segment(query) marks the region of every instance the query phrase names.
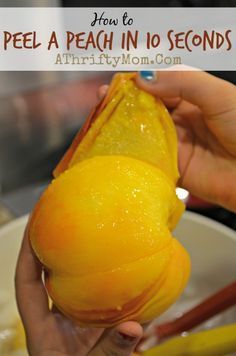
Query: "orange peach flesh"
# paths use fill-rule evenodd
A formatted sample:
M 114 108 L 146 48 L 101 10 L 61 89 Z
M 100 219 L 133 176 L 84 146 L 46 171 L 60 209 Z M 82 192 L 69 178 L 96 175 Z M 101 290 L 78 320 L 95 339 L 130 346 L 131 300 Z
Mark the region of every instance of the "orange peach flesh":
M 148 321 L 161 313 L 178 298 L 187 281 L 190 268 L 189 258 L 185 250 L 172 236 L 170 231 L 174 228 L 184 210 L 183 205 L 176 196 L 175 188 L 178 177 L 176 136 L 173 124 L 166 109 L 150 95 L 139 90 L 131 79 L 117 76 L 108 95 L 97 108 L 87 124 L 88 131 L 84 130 L 77 138 L 54 172 L 56 178 L 42 196 L 34 211 L 30 222 L 29 233 L 32 246 L 36 254 L 47 270 L 46 287 L 55 305 L 66 315 L 80 324 L 102 327 L 110 326 L 124 320 Z

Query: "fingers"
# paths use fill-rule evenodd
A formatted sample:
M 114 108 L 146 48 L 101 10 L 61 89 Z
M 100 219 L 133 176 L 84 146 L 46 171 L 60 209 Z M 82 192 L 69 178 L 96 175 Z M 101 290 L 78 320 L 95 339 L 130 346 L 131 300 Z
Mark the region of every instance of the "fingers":
M 106 356 L 108 355 L 127 356 L 131 355 L 139 341 L 143 335 L 143 330 L 140 324 L 131 321 L 127 322 L 121 324 L 114 328 L 107 330 L 97 344 L 89 354 L 89 356 Z
M 161 98 L 163 103 L 164 103 L 168 110 L 171 111 L 175 109 L 180 104 L 182 100 L 180 97 L 172 98 L 166 97 L 168 98 L 165 97 Z
M 101 100 L 106 94 L 109 86 L 107 85 L 103 85 L 99 88 L 98 93 L 98 99 Z
M 17 263 L 15 279 L 16 297 L 19 311 L 26 330 L 33 327 L 48 315 L 49 311 L 47 294 L 43 284 L 41 276 L 42 272 L 42 268 L 40 264 L 32 252 L 28 237 L 27 228 L 26 228 L 22 244 Z
M 142 88 L 157 96 L 169 98 L 175 98 L 179 97 L 201 108 L 206 115 L 219 115 L 224 109 L 226 105 L 229 109 L 229 106 L 234 107 L 236 106 L 235 101 L 236 90 L 234 85 L 228 82 L 202 71 L 167 71 L 156 72 L 154 78 L 148 81 L 139 76 L 137 79 L 137 84 Z

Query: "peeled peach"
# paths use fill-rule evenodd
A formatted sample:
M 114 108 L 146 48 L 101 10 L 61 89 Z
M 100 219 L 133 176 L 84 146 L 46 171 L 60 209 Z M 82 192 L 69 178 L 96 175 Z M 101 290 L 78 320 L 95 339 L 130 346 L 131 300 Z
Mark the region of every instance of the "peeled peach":
M 29 237 L 34 251 L 46 270 L 46 287 L 51 298 L 59 310 L 79 324 L 106 327 L 127 320 L 136 320 L 142 323 L 152 319 L 164 311 L 175 301 L 182 291 L 188 279 L 190 264 L 187 252 L 171 234 L 184 209 L 175 192 L 176 184 L 179 176 L 177 166 L 177 143 L 175 130 L 171 118 L 162 103 L 149 94 L 137 88 L 134 81 L 135 74 L 116 75 L 107 95 L 91 116 L 54 172 L 55 178 L 44 193 L 35 208 L 29 224 Z

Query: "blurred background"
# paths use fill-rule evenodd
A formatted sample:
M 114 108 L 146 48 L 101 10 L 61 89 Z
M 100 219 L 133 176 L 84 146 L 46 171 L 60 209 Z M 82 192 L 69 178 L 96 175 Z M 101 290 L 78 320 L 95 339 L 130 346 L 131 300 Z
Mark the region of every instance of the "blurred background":
M 30 211 L 39 195 L 51 179 L 51 172 L 65 151 L 89 112 L 97 102 L 97 90 L 100 85 L 110 81 L 112 73 L 106 72 L 0 72 L 0 224 L 15 216 L 19 216 Z M 122 3 L 122 0 L 113 1 L 112 6 L 236 6 L 236 0 L 213 1 L 193 0 L 146 1 L 142 3 L 136 0 L 129 0 Z M 234 214 L 218 207 L 212 206 L 189 196 L 186 191 L 181 191 L 182 197 L 187 201 L 189 209 L 200 212 L 236 229 L 236 220 Z M 27 6 L 111 6 L 108 1 L 99 2 L 94 0 L 89 2 L 72 0 L 34 0 L 14 1 L 0 0 L 0 7 L 18 6 L 22 7 Z M 236 83 L 235 72 L 215 72 L 214 74 Z

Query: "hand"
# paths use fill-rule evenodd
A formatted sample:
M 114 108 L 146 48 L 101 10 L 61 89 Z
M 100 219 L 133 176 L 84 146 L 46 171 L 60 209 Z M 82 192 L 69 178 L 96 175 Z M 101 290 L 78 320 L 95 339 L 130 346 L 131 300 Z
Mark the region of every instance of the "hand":
M 127 356 L 131 354 L 143 334 L 142 328 L 138 323 L 130 321 L 110 329 L 82 328 L 72 322 L 65 317 L 54 307 L 50 310 L 47 294 L 42 281 L 42 268 L 39 262 L 34 255 L 31 249 L 26 229 L 17 265 L 15 282 L 16 286 L 16 295 L 18 307 L 25 328 L 28 351 L 31 356 L 65 356 L 74 355 L 83 356 L 87 355 L 92 356 L 114 355 L 121 356 Z
M 163 71 L 157 73 L 156 78 L 151 81 L 146 81 L 140 77 L 137 80 L 137 84 L 143 89 L 150 92 L 163 100 L 170 111 L 173 119 L 176 125 L 179 143 L 179 166 L 181 177 L 179 185 L 188 190 L 193 194 L 199 197 L 234 211 L 236 211 L 236 89 L 234 85 L 226 81 L 217 78 L 205 72 L 195 71 Z

